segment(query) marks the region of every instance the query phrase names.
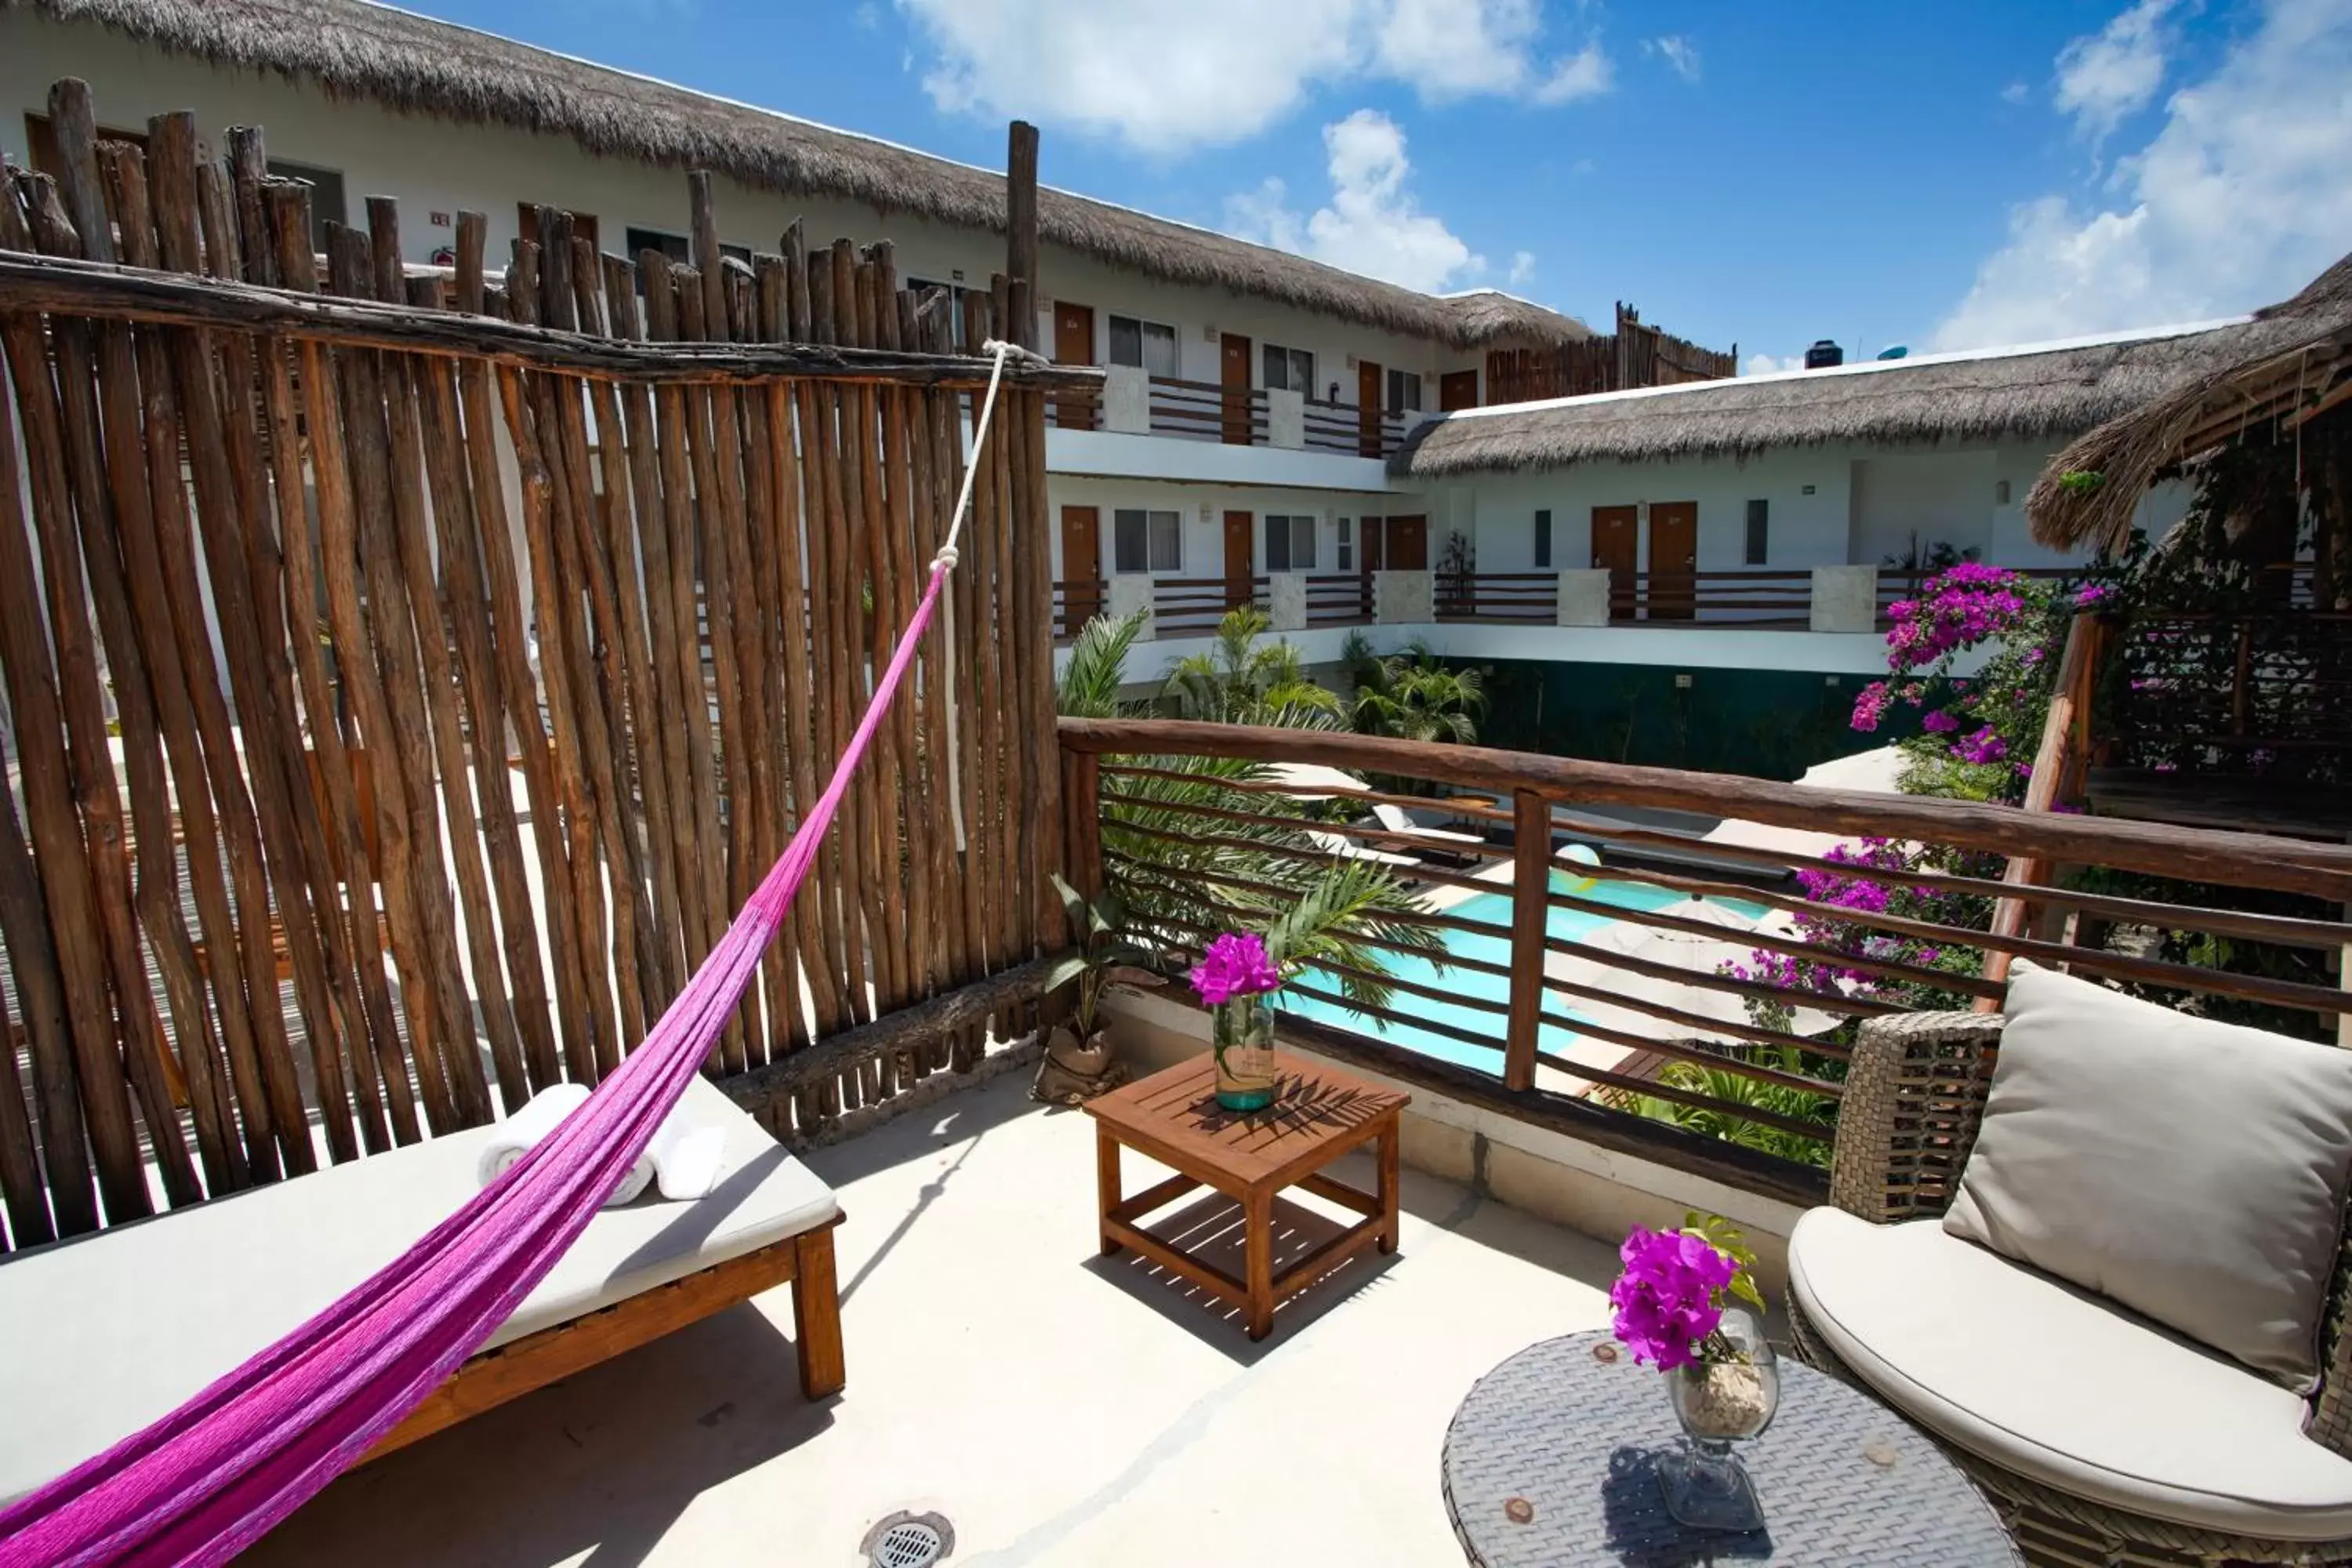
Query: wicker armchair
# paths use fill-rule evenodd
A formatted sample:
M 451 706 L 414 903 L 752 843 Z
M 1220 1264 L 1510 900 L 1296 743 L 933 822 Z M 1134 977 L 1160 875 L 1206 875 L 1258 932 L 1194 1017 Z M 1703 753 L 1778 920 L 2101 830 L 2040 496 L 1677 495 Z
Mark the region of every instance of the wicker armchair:
M 1895 1016 L 1870 1020 L 1863 1026 L 1843 1103 L 1829 1188 L 1832 1206 L 1879 1226 L 1939 1216 L 1950 1202 L 1980 1124 L 2004 1021 L 1999 1015 L 1943 1013 Z M 2074 1568 L 2246 1563 L 2330 1565 L 2352 1563 L 2352 1539 L 2320 1542 L 2251 1539 L 2137 1515 L 2062 1492 L 1947 1442 L 1947 1450 L 1990 1498 L 2030 1562 Z M 2322 1357 L 2323 1380 L 2305 1435 L 2339 1456 L 2352 1459 L 2352 1336 L 2344 1332 L 2347 1276 L 2352 1272 L 2352 1235 L 2338 1252 Z M 1839 1359 L 1790 1289 L 1788 1303 L 1796 1348 L 1807 1363 L 1869 1390 L 1866 1383 Z

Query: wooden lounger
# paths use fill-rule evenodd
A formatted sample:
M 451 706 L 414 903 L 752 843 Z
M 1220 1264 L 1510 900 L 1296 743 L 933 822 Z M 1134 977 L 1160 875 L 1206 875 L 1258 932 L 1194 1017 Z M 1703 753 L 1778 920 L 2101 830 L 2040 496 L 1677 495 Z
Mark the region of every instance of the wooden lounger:
M 472 1195 L 479 1128 L 0 1260 L 0 1343 L 17 1347 L 0 1365 L 0 1502 L 23 1494 L 163 1415 L 364 1279 Z M 845 1379 L 832 1236 L 842 1216 L 833 1192 L 717 1090 L 698 1079 L 684 1101 L 698 1121 L 726 1130 L 721 1181 L 709 1198 L 675 1204 L 652 1197 L 602 1213 L 488 1345 L 369 1453 L 375 1458 L 787 1282 L 793 1289 L 799 1379 L 809 1399 L 837 1394 Z

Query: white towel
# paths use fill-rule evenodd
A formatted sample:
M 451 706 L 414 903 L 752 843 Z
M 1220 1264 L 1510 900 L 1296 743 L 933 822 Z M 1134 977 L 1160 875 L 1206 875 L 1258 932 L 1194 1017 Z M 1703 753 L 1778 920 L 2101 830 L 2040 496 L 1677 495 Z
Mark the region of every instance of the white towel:
M 656 1184 L 663 1198 L 682 1202 L 705 1196 L 717 1186 L 724 1154 L 724 1130 L 697 1125 L 682 1106 L 672 1112 L 603 1206 L 629 1205 Z M 589 1099 L 590 1089 L 576 1084 L 559 1084 L 539 1092 L 518 1112 L 493 1129 L 478 1159 L 478 1180 L 485 1187 L 518 1162 L 526 1151 L 556 1130 L 562 1121 Z

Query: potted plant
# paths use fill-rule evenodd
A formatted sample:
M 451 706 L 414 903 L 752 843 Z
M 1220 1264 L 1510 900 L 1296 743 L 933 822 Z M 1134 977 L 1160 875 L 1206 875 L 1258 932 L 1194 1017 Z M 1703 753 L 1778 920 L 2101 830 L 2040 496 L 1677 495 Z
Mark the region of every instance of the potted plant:
M 1078 943 L 1057 957 L 1044 984 L 1047 994 L 1074 984 L 1076 995 L 1067 1022 L 1054 1025 L 1033 1090 L 1036 1099 L 1071 1104 L 1114 1087 L 1123 1079 L 1100 1010 L 1105 988 L 1115 984 L 1153 987 L 1164 983 L 1155 968 L 1158 956 L 1126 934 L 1127 909 L 1117 890 L 1108 889 L 1090 900 L 1057 875 L 1052 877 Z
M 1276 1092 L 1272 1016 L 1267 1000 L 1284 979 L 1265 939 L 1254 932 L 1227 932 L 1212 941 L 1187 976 L 1202 1004 L 1211 1010 L 1216 1100 L 1224 1110 L 1247 1112 L 1261 1110 L 1272 1102 Z
M 1685 1432 L 1685 1448 L 1658 1465 L 1667 1510 L 1685 1524 L 1723 1530 L 1754 1529 L 1762 1518 L 1751 1482 L 1732 1452 L 1732 1443 L 1759 1435 L 1776 1414 L 1779 1394 L 1776 1357 L 1756 1317 L 1734 1300 L 1765 1309 L 1751 1273 L 1754 1258 L 1738 1230 L 1720 1217 L 1690 1213 L 1679 1231 L 1657 1232 L 1635 1226 L 1620 1249 L 1624 1268 L 1611 1289 L 1613 1332 L 1638 1363 L 1654 1365 L 1665 1376 L 1670 1402 Z

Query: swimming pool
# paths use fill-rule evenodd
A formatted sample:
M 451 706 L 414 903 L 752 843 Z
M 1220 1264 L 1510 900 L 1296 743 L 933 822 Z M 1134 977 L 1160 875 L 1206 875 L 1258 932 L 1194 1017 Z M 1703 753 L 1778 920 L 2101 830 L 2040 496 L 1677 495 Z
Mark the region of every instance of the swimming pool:
M 1405 990 L 1394 993 L 1391 1010 L 1441 1027 L 1426 1028 L 1352 1013 L 1343 1005 L 1286 989 L 1278 1005 L 1283 1012 L 1384 1040 L 1447 1062 L 1500 1074 L 1506 1017 L 1475 1003 L 1507 1004 L 1507 976 L 1459 966 L 1440 971 L 1422 957 L 1389 952 L 1384 955 L 1395 978 L 1472 998 L 1470 1005 L 1444 1002 Z M 1631 910 L 1652 910 L 1680 901 L 1688 895 L 1646 883 L 1606 880 L 1580 894 L 1588 900 Z M 1506 966 L 1509 963 L 1509 938 L 1447 930 L 1441 932 L 1448 952 L 1457 956 Z M 1512 898 L 1506 892 L 1478 895 L 1444 912 L 1508 931 Z M 1578 939 L 1612 922 L 1605 916 L 1582 910 L 1552 908 L 1547 926 L 1552 938 Z M 1541 1028 L 1539 1048 L 1562 1053 L 1573 1036 L 1548 1024 Z M 1547 997 L 1547 1010 L 1581 1017 L 1571 999 L 1555 993 Z M 1720 903 L 1754 920 L 1767 913 L 1764 906 L 1721 899 Z M 1337 996 L 1336 978 L 1315 973 L 1305 983 Z M 1475 1045 L 1442 1032 L 1444 1028 L 1460 1029 L 1492 1042 L 1491 1047 Z

